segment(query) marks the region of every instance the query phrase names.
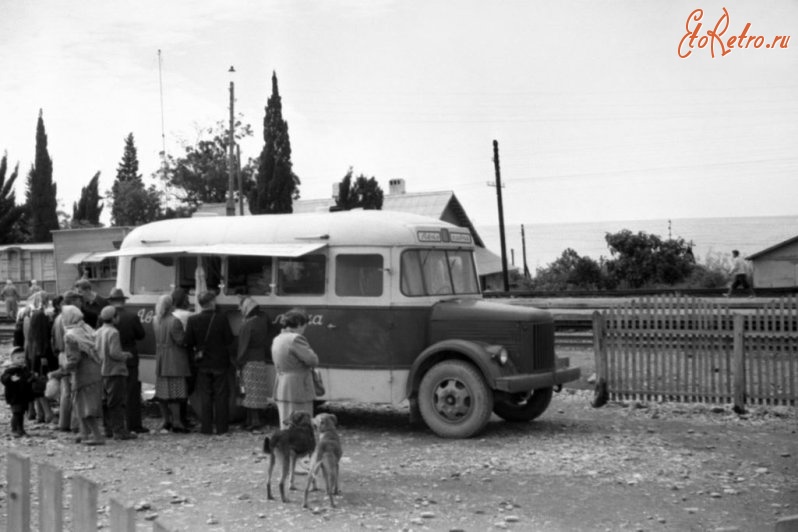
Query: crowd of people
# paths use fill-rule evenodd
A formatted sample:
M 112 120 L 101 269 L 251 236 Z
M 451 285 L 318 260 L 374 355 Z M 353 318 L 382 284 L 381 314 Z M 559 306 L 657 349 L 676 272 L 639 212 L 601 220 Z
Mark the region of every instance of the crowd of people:
M 76 433 L 75 441 L 88 445 L 103 445 L 107 439 L 130 440 L 150 431 L 142 422 L 142 387 L 139 377 L 138 342 L 145 338 L 145 330 L 138 315 L 124 308 L 127 298 L 122 290 L 115 287 L 105 298 L 96 293 L 88 279 L 79 279 L 73 289 L 50 300 L 46 292 L 32 285 L 25 305 L 16 311 L 17 294 L 9 280 L 3 294 L 7 312 L 16 312 L 14 346 L 2 375 L 6 401 L 12 413 L 11 432 L 16 437 L 25 437 L 24 418 L 61 431 Z M 244 430 L 262 430 L 266 423 L 264 412 L 275 404 L 281 425 L 294 411 L 306 411 L 312 415 L 315 396 L 313 373 L 319 359 L 303 335 L 308 319 L 303 309 L 293 309 L 279 316 L 279 325 L 250 297 L 241 295 L 239 307 L 243 321 L 235 345 L 229 319 L 216 309 L 216 293 L 211 290 L 197 294 L 198 312 L 192 312 L 187 291 L 178 288 L 158 299 L 153 316 L 155 351 L 155 398 L 163 420 L 159 432 L 188 433 L 194 426 L 190 415 L 189 398 L 195 393 L 200 434 L 224 434 L 229 431 L 231 397 L 236 393 L 245 412 Z M 233 368 L 237 378 L 230 379 Z

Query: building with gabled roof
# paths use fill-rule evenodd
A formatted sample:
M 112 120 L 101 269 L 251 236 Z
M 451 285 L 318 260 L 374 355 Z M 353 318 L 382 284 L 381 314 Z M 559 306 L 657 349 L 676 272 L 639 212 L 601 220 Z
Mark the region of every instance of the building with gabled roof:
M 798 286 L 798 235 L 745 257 L 752 262 L 753 270 L 753 283 L 756 288 L 794 287 Z

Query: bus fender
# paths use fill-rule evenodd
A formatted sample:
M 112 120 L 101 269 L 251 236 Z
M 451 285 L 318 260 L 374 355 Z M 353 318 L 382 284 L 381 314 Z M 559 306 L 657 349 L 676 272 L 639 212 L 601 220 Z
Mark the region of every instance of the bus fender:
M 423 375 L 431 367 L 442 360 L 462 360 L 473 363 L 481 372 L 489 388 L 495 389 L 496 379 L 502 374 L 499 366 L 491 360 L 491 355 L 486 349 L 486 343 L 454 339 L 447 339 L 434 344 L 426 348 L 416 359 L 411 367 L 406 386 L 406 396 L 411 399 L 416 395 Z

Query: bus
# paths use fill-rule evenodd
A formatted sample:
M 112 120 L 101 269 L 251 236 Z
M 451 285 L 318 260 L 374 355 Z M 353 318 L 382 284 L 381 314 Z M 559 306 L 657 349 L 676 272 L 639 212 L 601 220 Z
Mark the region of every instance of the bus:
M 440 437 L 465 438 L 480 433 L 493 413 L 508 421 L 529 421 L 541 415 L 549 405 L 554 390 L 580 377 L 580 368 L 559 367 L 554 348 L 554 324 L 551 314 L 543 310 L 483 300 L 474 257 L 474 240 L 469 230 L 429 217 L 397 212 L 361 210 L 326 213 L 278 214 L 227 217 L 200 217 L 153 222 L 132 230 L 110 256 L 118 257 L 117 285 L 130 295 L 126 306 L 138 314 L 148 333 L 139 346 L 142 380 L 154 382 L 154 346 L 152 320 L 156 299 L 178 287 L 187 290 L 193 301 L 202 290 L 217 291 L 217 310 L 229 320 L 235 335 L 243 322 L 237 307 L 242 296 L 251 296 L 273 320 L 292 307 L 303 307 L 310 317 L 305 335 L 318 356 L 326 393 L 318 399 L 326 402 L 349 401 L 409 406 L 411 422 L 422 421 Z

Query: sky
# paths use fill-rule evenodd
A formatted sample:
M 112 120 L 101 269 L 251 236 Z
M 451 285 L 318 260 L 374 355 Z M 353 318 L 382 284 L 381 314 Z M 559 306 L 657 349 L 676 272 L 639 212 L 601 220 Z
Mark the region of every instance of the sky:
M 20 163 L 17 201 L 24 201 L 24 179 L 34 160 L 36 120 L 42 109 L 61 207 L 70 212 L 82 189 L 99 170 L 101 192 L 110 190 L 128 133 L 134 133 L 141 170 L 148 184 L 158 168 L 161 149 L 174 156 L 198 139 L 199 131 L 229 118 L 229 66 L 235 66 L 235 110 L 256 132 L 241 145 L 243 158 L 258 156 L 262 145 L 262 122 L 275 71 L 292 145 L 292 159 L 303 199 L 326 198 L 351 166 L 356 175 L 374 176 L 387 193 L 389 179 L 404 178 L 408 192 L 453 190 L 476 226 L 498 224 L 493 141 L 498 141 L 505 222 L 509 224 L 798 214 L 798 3 L 794 0 L 589 1 L 473 0 L 266 1 L 142 0 L 133 3 L 103 0 L 15 2 L 4 0 L 0 20 L 0 152 L 7 152 L 10 166 Z M 726 46 L 749 25 L 746 34 L 771 44 L 777 34 L 791 39 L 772 48 Z M 681 40 L 701 23 L 692 47 Z M 716 44 L 713 57 L 709 45 L 699 48 L 701 36 Z M 721 38 L 705 37 L 717 25 Z

